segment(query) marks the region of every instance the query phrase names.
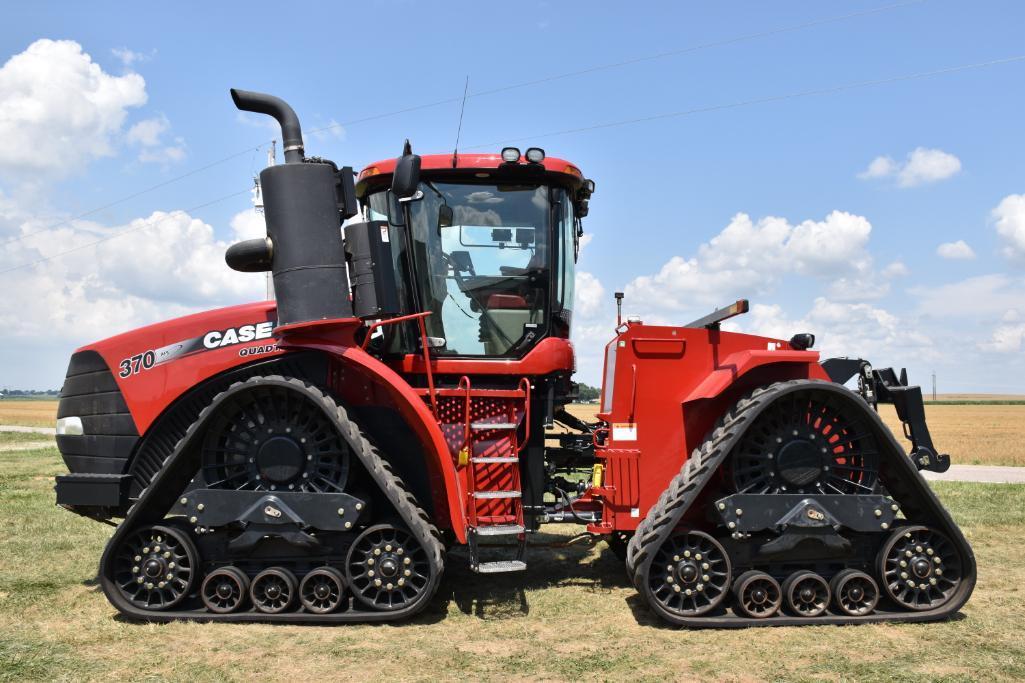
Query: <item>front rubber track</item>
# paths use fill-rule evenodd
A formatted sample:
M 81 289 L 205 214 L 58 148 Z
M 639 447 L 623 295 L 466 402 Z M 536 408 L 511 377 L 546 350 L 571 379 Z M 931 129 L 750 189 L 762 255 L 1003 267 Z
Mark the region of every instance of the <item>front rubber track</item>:
M 444 550 L 439 532 L 415 498 L 341 406 L 331 396 L 304 380 L 276 375 L 254 377 L 234 384 L 219 394 L 206 406 L 131 508 L 108 542 L 100 561 L 99 579 L 108 600 L 123 614 L 133 619 L 155 622 L 182 620 L 243 622 L 330 623 L 395 621 L 410 617 L 426 607 L 438 587 L 444 567 Z M 127 534 L 145 525 L 161 522 L 200 467 L 199 436 L 219 406 L 237 394 L 258 386 L 280 386 L 301 394 L 320 408 L 336 428 L 394 507 L 395 511 L 427 552 L 432 568 L 431 583 L 426 587 L 420 600 L 404 609 L 388 612 L 351 610 L 337 613 L 319 614 L 292 612 L 275 615 L 255 612 L 216 614 L 200 610 L 159 612 L 139 609 L 123 597 L 112 579 L 114 550 Z
M 974 589 L 977 569 L 973 551 L 962 533 L 888 428 L 859 395 L 838 384 L 819 380 L 792 380 L 759 388 L 740 400 L 721 417 L 708 437 L 691 455 L 638 527 L 627 548 L 626 570 L 641 595 L 646 597 L 646 578 L 656 550 L 672 534 L 691 506 L 742 437 L 747 427 L 773 402 L 790 393 L 806 390 L 830 393 L 851 410 L 863 412 L 881 444 L 880 476 L 888 491 L 900 505 L 908 524 L 922 524 L 938 528 L 955 544 L 962 558 L 964 575 L 956 594 L 940 608 L 919 612 L 888 612 L 879 610 L 866 616 L 826 615 L 815 617 L 776 616 L 763 619 L 754 619 L 724 614 L 688 618 L 670 615 L 650 606 L 661 618 L 673 624 L 693 628 L 738 628 L 760 626 L 847 624 L 889 621 L 919 622 L 940 620 L 951 616 L 965 604 Z

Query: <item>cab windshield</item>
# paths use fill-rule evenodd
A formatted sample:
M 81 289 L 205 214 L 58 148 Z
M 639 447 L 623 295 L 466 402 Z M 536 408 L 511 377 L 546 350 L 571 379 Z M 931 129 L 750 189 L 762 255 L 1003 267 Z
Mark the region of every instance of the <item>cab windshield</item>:
M 425 320 L 433 353 L 443 355 L 476 356 L 517 355 L 545 333 L 552 286 L 552 201 L 559 202 L 563 192 L 542 184 L 490 185 L 421 181 L 422 198 L 409 203 L 413 256 L 406 255 L 407 243 L 395 204 L 389 212 L 387 191 L 373 194 L 369 197 L 370 219 L 379 221 L 391 216 L 397 270 L 416 283 L 415 294 L 406 291 L 404 298 L 433 314 Z

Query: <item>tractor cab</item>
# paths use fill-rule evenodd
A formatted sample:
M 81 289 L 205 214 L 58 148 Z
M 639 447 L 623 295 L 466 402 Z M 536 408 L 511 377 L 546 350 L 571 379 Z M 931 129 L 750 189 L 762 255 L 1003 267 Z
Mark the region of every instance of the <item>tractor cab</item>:
M 545 157 L 543 150 L 532 148 L 522 156 L 517 148 L 506 148 L 501 154 L 413 155 L 407 151 L 402 157 L 369 165 L 360 172 L 355 190 L 363 208 L 363 220 L 385 243 L 396 294 L 392 314 L 430 313 L 424 321 L 432 356 L 521 358 L 545 337 L 568 338 L 573 304 L 575 263 L 581 232 L 580 222 L 594 185 L 572 163 Z M 384 338 L 376 342 L 384 353 L 414 354 L 419 336 L 414 325 L 381 327 Z

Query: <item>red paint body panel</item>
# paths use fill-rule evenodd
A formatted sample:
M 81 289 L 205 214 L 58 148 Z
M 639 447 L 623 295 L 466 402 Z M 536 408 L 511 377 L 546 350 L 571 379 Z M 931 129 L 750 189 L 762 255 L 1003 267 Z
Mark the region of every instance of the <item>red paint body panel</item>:
M 818 352 L 792 350 L 787 342 L 762 337 L 697 328 L 670 327 L 629 324 L 608 346 L 599 418 L 609 424 L 603 444 L 596 448 L 596 455 L 605 466 L 603 484 L 588 493 L 605 501 L 602 524 L 592 526 L 593 531 L 633 530 L 684 463 L 693 449 L 700 444 L 725 410 L 743 394 L 766 383 L 795 378 L 829 379 L 818 364 Z
M 463 153 L 456 156 L 456 165 L 453 165 L 453 154 L 441 154 L 425 155 L 421 157 L 421 171 L 440 171 L 464 169 L 497 170 L 503 161 L 499 154 L 472 154 Z M 366 166 L 359 174 L 357 181 L 357 194 L 362 196 L 369 182 L 376 182 L 374 179 L 381 175 L 380 181 L 386 181 L 395 170 L 397 159 L 393 158 L 375 162 Z M 583 178 L 581 171 L 577 166 L 566 160 L 553 157 L 547 157 L 540 163 L 547 172 L 564 174 L 570 183 L 579 184 Z
M 443 358 L 432 358 L 431 367 L 433 373 L 448 375 L 466 375 L 472 377 L 476 375 L 527 376 L 539 376 L 558 371 L 573 371 L 575 367 L 574 351 L 571 342 L 563 338 L 548 337 L 537 343 L 529 352 L 519 359 Z M 422 374 L 426 372 L 423 356 L 410 354 L 398 360 L 389 361 L 388 365 L 398 372 L 404 374 Z

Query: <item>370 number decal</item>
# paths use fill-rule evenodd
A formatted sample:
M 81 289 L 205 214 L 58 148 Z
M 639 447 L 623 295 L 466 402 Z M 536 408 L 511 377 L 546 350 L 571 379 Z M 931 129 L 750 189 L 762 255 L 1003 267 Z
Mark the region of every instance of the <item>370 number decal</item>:
M 154 366 L 156 358 L 154 351 L 149 350 L 143 353 L 138 354 L 122 360 L 119 364 L 120 370 L 118 375 L 122 378 L 127 378 L 144 370 L 148 370 Z

